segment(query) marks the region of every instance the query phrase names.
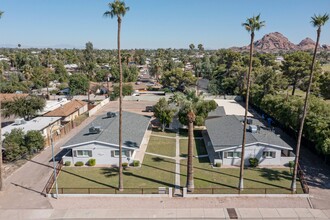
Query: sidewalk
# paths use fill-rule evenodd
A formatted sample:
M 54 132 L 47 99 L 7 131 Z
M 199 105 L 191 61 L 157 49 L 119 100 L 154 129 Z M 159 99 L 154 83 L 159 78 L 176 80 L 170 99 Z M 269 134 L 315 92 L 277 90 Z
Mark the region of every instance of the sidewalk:
M 216 208 L 209 209 L 205 208 L 173 209 L 134 209 L 130 208 L 129 211 L 126 209 L 60 209 L 56 210 L 52 209 L 40 209 L 0 210 L 0 220 L 4 219 L 9 220 L 13 219 L 17 220 L 24 219 L 106 219 L 183 219 L 330 219 L 330 210 L 322 210 L 298 208 L 291 209 L 285 208 L 238 208 L 234 209 L 220 208 L 214 209 Z

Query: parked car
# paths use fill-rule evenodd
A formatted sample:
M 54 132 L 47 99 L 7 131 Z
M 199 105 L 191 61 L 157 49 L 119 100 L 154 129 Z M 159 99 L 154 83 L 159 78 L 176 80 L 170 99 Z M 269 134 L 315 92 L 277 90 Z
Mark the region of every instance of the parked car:
M 107 112 L 107 116 L 108 118 L 112 118 L 117 116 L 117 113 L 113 112 Z
M 153 110 L 153 106 L 146 106 L 146 110 L 145 108 L 146 112 L 153 112 L 154 108 Z

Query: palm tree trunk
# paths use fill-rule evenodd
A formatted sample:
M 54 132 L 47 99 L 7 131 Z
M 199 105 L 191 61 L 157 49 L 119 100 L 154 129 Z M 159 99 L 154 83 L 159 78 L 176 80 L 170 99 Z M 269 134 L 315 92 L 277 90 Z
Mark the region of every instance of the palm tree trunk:
M 316 58 L 317 48 L 319 44 L 319 40 L 321 31 L 321 28 L 320 27 L 317 31 L 317 40 L 315 45 L 312 63 L 310 71 L 311 71 L 309 78 L 308 90 L 307 88 L 305 99 L 303 112 L 300 124 L 300 126 L 298 134 L 298 138 L 296 147 L 296 151 L 295 162 L 292 180 L 291 186 L 291 190 L 294 192 L 296 192 L 296 183 L 297 175 L 299 160 L 300 153 L 301 141 L 304 124 L 305 119 L 306 117 L 308 105 L 308 100 L 312 83 L 313 73 L 314 73 L 314 69 Z
M 119 85 L 120 89 L 119 100 L 119 191 L 123 191 L 124 190 L 123 185 L 123 176 L 122 157 L 122 85 L 122 67 L 121 60 L 120 43 L 120 39 L 121 23 L 121 19 L 122 18 L 118 17 L 118 36 L 117 40 L 118 46 L 118 57 L 120 76 L 120 80 Z
M 187 184 L 186 182 L 187 189 L 189 192 L 193 192 L 194 188 L 193 169 L 193 139 L 194 141 L 193 131 L 194 127 L 193 126 L 194 117 L 195 117 L 193 112 L 189 112 L 188 115 L 188 122 L 189 120 L 188 129 L 188 151 L 187 170 Z
M 245 114 L 243 130 L 243 137 L 242 142 L 241 159 L 240 169 L 239 184 L 239 190 L 243 190 L 244 186 L 243 180 L 244 170 L 244 165 L 245 151 L 246 135 L 247 121 L 247 117 L 249 102 L 250 84 L 250 76 L 252 71 L 252 67 L 253 59 L 252 61 L 253 49 L 254 34 L 252 31 L 251 35 L 250 50 L 250 62 L 248 74 L 247 79 L 247 87 L 245 105 Z

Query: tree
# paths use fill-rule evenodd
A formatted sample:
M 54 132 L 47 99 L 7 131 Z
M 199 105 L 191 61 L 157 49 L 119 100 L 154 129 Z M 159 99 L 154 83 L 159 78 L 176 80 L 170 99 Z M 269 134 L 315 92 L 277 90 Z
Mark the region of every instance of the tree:
M 319 41 L 321 33 L 321 27 L 325 25 L 325 24 L 329 19 L 329 15 L 327 14 L 323 14 L 325 15 L 315 15 L 311 17 L 312 21 L 311 22 L 313 26 L 317 28 L 317 38 L 314 50 L 312 62 L 310 69 L 310 73 L 308 86 L 305 97 L 303 112 L 300 123 L 296 148 L 295 164 L 293 174 L 291 187 L 292 191 L 296 192 L 296 181 L 298 168 L 300 149 L 302 134 L 304 126 L 304 124 L 307 112 L 309 94 L 311 89 L 316 58 L 317 51 L 319 43 Z
M 9 161 L 14 161 L 21 158 L 27 153 L 28 153 L 27 149 L 24 145 L 24 134 L 23 129 L 18 129 L 14 128 L 9 134 L 8 132 L 4 134 L 5 140 L 4 138 L 3 144 L 5 149 L 4 156 L 5 154 L 5 159 Z
M 82 74 L 74 74 L 69 77 L 69 84 L 70 94 L 73 95 L 81 95 L 86 93 L 87 90 L 88 92 L 89 86 L 89 81 L 86 75 Z
M 154 111 L 154 116 L 159 119 L 159 120 L 162 125 L 162 131 L 166 130 L 165 129 L 165 126 L 167 126 L 172 122 L 175 112 L 175 110 L 174 109 L 170 107 L 169 103 L 165 98 L 161 98 L 156 104 L 153 109 Z
M 193 143 L 194 137 L 193 133 L 194 127 L 194 123 L 197 123 L 197 125 L 202 125 L 207 117 L 209 112 L 215 109 L 217 105 L 214 100 L 208 101 L 203 100 L 202 96 L 197 96 L 195 90 L 186 90 L 186 94 L 180 93 L 175 93 L 172 98 L 172 102 L 176 103 L 179 107 L 178 115 L 180 123 L 184 125 L 188 125 L 188 149 L 187 172 L 187 182 L 186 184 L 188 191 L 192 192 L 194 190 L 193 167 Z
M 96 65 L 95 63 L 95 59 L 93 53 L 93 45 L 91 42 L 87 42 L 85 46 L 84 55 L 84 61 L 83 70 L 87 72 L 88 80 L 89 80 L 88 84 L 88 88 L 87 92 L 88 96 L 88 104 L 90 100 L 90 81 L 93 79 L 94 75 L 94 70 Z
M 194 44 L 190 44 L 189 46 L 190 50 L 194 50 L 195 49 L 195 45 Z
M 117 38 L 118 54 L 118 58 L 120 77 L 120 85 L 119 106 L 119 187 L 118 187 L 120 191 L 123 191 L 123 175 L 122 170 L 123 172 L 122 161 L 122 97 L 122 88 L 123 80 L 122 67 L 121 60 L 120 39 L 120 35 L 122 18 L 126 13 L 129 9 L 129 7 L 126 7 L 125 2 L 123 2 L 119 0 L 115 0 L 114 2 L 108 4 L 110 10 L 105 12 L 104 16 L 113 18 L 117 16 L 118 28 Z
M 243 191 L 244 185 L 243 186 L 244 165 L 244 158 L 246 138 L 247 119 L 247 115 L 249 103 L 250 83 L 250 76 L 252 71 L 253 57 L 253 48 L 255 32 L 265 25 L 265 21 L 260 21 L 260 14 L 247 19 L 245 23 L 241 25 L 249 32 L 251 37 L 250 44 L 249 65 L 249 69 L 247 77 L 247 86 L 245 102 L 245 114 L 243 130 L 242 146 L 241 159 L 240 170 L 239 189 Z
M 43 149 L 44 147 L 44 138 L 40 132 L 35 130 L 30 130 L 25 134 L 24 139 L 25 145 L 27 149 L 27 152 L 29 152 L 29 154 L 34 154 L 32 153 L 37 152 Z
M 9 117 L 13 115 L 24 118 L 24 119 L 29 120 L 36 115 L 38 111 L 42 111 L 46 104 L 45 100 L 37 96 L 26 96 L 28 97 L 24 97 L 14 98 L 14 100 L 9 102 L 4 102 L 3 105 L 3 113 L 5 117 Z
M 326 99 L 330 99 L 330 72 L 326 72 L 321 76 L 320 81 L 321 82 L 320 89 L 321 95 Z
M 185 87 L 191 85 L 195 85 L 197 79 L 196 78 L 190 71 L 184 71 L 180 68 L 173 69 L 175 70 L 165 72 L 161 80 L 161 84 L 165 87 L 171 87 L 177 90 L 179 90 L 183 91 Z
M 203 44 L 198 44 L 198 48 L 199 52 L 203 52 L 204 50 Z
M 295 93 L 296 88 L 301 84 L 303 79 L 308 75 L 308 71 L 310 67 L 312 60 L 312 58 L 309 53 L 300 51 L 299 51 L 288 54 L 284 56 L 284 61 L 282 64 L 281 68 L 283 72 L 284 76 L 288 78 L 289 82 L 292 86 L 292 95 L 296 94 Z

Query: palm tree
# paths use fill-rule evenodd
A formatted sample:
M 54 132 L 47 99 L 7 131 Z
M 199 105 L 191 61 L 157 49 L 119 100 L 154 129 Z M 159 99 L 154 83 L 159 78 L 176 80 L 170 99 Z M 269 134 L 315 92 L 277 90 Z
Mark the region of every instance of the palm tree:
M 187 172 L 187 179 L 186 186 L 189 192 L 193 192 L 194 188 L 193 169 L 193 150 L 194 132 L 193 134 L 194 128 L 194 124 L 197 116 L 203 123 L 206 118 L 209 112 L 216 109 L 216 103 L 213 101 L 204 101 L 202 96 L 198 96 L 194 90 L 185 90 L 185 94 L 181 93 L 175 93 L 172 98 L 172 102 L 176 103 L 179 107 L 178 117 L 181 124 L 188 125 L 188 149 Z M 211 104 L 207 102 L 213 102 Z
M 2 191 L 3 187 L 2 171 L 2 141 L 0 141 L 0 191 Z M 0 138 L 1 136 L 1 98 L 0 100 Z M 0 11 L 0 18 L 1 18 L 4 12 Z
M 308 104 L 308 98 L 309 96 L 312 83 L 313 76 L 315 63 L 316 59 L 317 48 L 318 48 L 321 31 L 321 27 L 325 25 L 325 24 L 329 19 L 329 15 L 327 14 L 323 14 L 325 15 L 315 15 L 311 18 L 311 22 L 314 27 L 317 27 L 317 38 L 315 46 L 314 51 L 312 62 L 310 70 L 309 82 L 305 97 L 303 112 L 301 120 L 298 134 L 298 138 L 296 148 L 296 152 L 294 169 L 293 174 L 291 187 L 292 191 L 296 192 L 296 181 L 298 168 L 299 160 L 300 149 L 302 133 L 307 112 Z
M 247 79 L 247 89 L 246 93 L 245 110 L 245 114 L 243 130 L 242 146 L 241 157 L 239 184 L 239 189 L 243 191 L 244 185 L 243 186 L 244 159 L 244 155 L 246 139 L 247 118 L 248 107 L 249 103 L 250 82 L 250 77 L 252 70 L 253 47 L 255 32 L 256 31 L 260 30 L 261 27 L 265 26 L 265 22 L 264 21 L 260 21 L 260 14 L 257 16 L 253 16 L 252 18 L 248 18 L 245 23 L 242 24 L 245 28 L 250 34 L 251 38 L 250 45 L 250 58 L 249 69 Z
M 122 18 L 126 13 L 129 9 L 129 7 L 126 7 L 125 2 L 123 2 L 119 0 L 115 0 L 114 2 L 108 4 L 110 10 L 105 12 L 104 15 L 106 17 L 110 17 L 112 18 L 117 17 L 118 27 L 117 39 L 118 51 L 118 61 L 119 65 L 120 81 L 120 85 L 119 106 L 119 187 L 118 187 L 121 192 L 123 189 L 123 180 L 122 153 L 122 97 L 122 91 L 123 83 L 122 81 L 123 79 L 121 59 L 120 42 L 120 38 L 121 26 Z

